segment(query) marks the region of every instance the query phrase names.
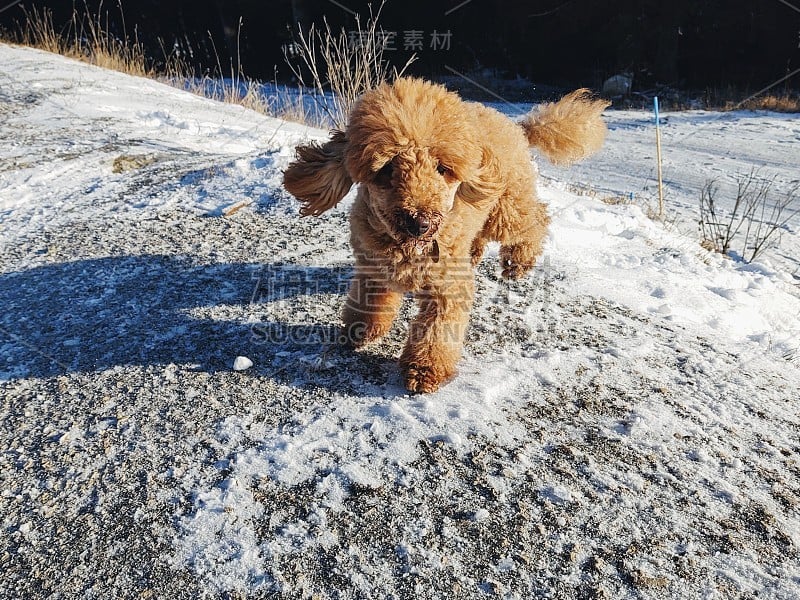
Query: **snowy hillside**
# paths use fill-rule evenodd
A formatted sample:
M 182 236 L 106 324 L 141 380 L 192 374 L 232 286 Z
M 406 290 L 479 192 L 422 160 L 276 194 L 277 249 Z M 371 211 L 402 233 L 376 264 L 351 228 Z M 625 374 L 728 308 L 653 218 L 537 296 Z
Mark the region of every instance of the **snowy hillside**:
M 786 231 L 783 249 L 759 264 L 744 265 L 704 251 L 684 227 L 663 228 L 634 205 L 608 205 L 577 187 L 624 196 L 641 189 L 652 160 L 646 113 L 607 112 L 610 136 L 601 155 L 568 171 L 540 164 L 553 225 L 542 262 L 528 279 L 510 284 L 500 279 L 495 252 L 479 265 L 477 301 L 458 378 L 433 395 L 409 396 L 403 391 L 396 363 L 411 303 L 386 340 L 357 354 L 330 344 L 349 275 L 347 202 L 319 219 L 297 217 L 297 204 L 279 185 L 295 143 L 324 133 L 37 51 L 0 45 L 0 474 L 0 588 L 8 598 L 594 598 L 795 598 L 800 596 L 800 287 L 790 271 L 798 229 Z M 770 113 L 686 113 L 667 117 L 667 175 L 677 222 L 693 220 L 694 186 L 708 175 L 768 164 L 782 186 L 796 179 L 799 120 Z M 233 370 L 237 355 L 251 359 L 250 369 Z

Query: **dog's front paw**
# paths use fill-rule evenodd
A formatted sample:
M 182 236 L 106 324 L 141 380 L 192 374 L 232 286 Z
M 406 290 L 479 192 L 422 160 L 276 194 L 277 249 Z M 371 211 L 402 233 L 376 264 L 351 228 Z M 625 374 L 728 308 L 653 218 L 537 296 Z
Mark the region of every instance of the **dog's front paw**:
M 434 367 L 416 364 L 404 366 L 403 371 L 406 389 L 413 393 L 431 393 L 437 391 L 441 385 L 451 378 L 454 374 Z
M 509 279 L 519 279 L 529 272 L 535 265 L 538 253 L 532 245 L 523 243 L 510 246 L 502 246 L 500 252 L 500 260 L 502 271 L 502 277 Z

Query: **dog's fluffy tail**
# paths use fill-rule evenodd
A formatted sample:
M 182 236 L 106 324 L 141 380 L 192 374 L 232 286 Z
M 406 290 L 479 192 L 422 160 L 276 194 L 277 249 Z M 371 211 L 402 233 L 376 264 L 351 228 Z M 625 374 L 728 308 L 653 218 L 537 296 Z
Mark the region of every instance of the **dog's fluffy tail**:
M 611 104 L 605 100 L 593 98 L 589 90 L 584 88 L 570 93 L 557 102 L 543 104 L 531 111 L 520 123 L 531 146 L 538 148 L 553 164 L 569 164 L 585 158 L 600 149 L 605 138 L 606 126 L 600 115 Z

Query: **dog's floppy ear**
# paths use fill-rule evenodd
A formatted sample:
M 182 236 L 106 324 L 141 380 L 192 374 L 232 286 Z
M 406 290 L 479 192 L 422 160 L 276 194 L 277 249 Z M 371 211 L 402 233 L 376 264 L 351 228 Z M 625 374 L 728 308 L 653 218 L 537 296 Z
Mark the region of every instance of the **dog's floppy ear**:
M 323 144 L 314 143 L 298 146 L 296 150 L 296 160 L 289 164 L 283 175 L 283 183 L 285 188 L 302 203 L 300 214 L 318 216 L 336 205 L 349 191 L 353 183 L 343 163 L 344 153 L 347 146 L 347 138 L 343 132 L 334 129 L 331 139 Z
M 458 191 L 459 197 L 468 203 L 477 206 L 494 200 L 502 193 L 504 186 L 499 170 L 497 158 L 488 149 L 484 148 L 481 165 L 474 174 L 460 184 Z

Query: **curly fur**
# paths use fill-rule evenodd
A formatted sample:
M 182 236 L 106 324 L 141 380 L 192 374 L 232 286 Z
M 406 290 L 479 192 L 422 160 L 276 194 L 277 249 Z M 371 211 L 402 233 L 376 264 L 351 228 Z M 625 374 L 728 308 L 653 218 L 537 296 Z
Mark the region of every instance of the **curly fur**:
M 465 102 L 441 86 L 415 78 L 402 78 L 365 93 L 353 107 L 345 132 L 335 132 L 328 142 L 297 147 L 297 158 L 284 173 L 284 186 L 302 202 L 301 215 L 318 215 L 337 204 L 355 182 L 360 184 L 350 215 L 350 239 L 355 255 L 355 273 L 343 311 L 346 338 L 356 347 L 378 339 L 389 330 L 406 292 L 413 292 L 421 308 L 411 325 L 400 363 L 406 386 L 412 392 L 432 392 L 454 375 L 460 356 L 474 294 L 474 269 L 489 241 L 499 241 L 502 276 L 517 279 L 533 268 L 540 253 L 549 222 L 546 207 L 537 199 L 536 178 L 528 150 L 534 145 L 554 162 L 572 162 L 600 148 L 606 128 L 600 116 L 607 103 L 589 98 L 586 90 L 577 90 L 556 103 L 542 106 L 518 124 L 482 104 Z
M 315 144 L 296 147 L 297 160 L 284 171 L 284 185 L 292 194 L 301 199 L 303 204 L 300 211 L 303 216 L 318 216 L 334 206 L 348 193 L 353 183 L 342 163 L 344 150 L 347 144 L 344 132 L 334 131 L 330 140 L 323 145 Z
M 542 104 L 528 115 L 521 123 L 530 145 L 538 148 L 554 164 L 571 164 L 599 150 L 605 140 L 606 128 L 599 116 L 610 103 L 601 99 L 592 99 L 589 90 L 582 88 L 571 93 L 558 102 Z

